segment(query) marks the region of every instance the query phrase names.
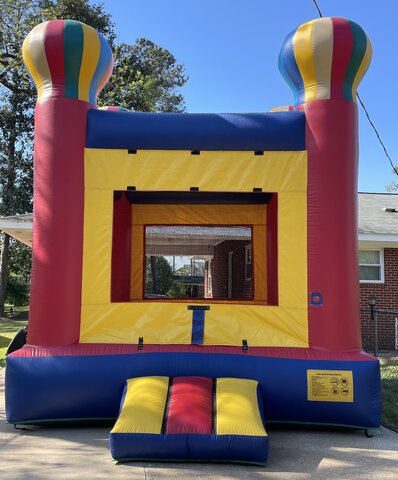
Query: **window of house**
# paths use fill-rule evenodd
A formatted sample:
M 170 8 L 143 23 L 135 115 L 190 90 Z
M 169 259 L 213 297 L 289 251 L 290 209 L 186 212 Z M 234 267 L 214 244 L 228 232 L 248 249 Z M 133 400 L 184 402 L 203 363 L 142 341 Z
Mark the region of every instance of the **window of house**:
M 252 276 L 252 255 L 251 244 L 247 244 L 246 246 L 245 244 L 245 280 L 247 281 L 251 280 Z
M 382 248 L 377 250 L 359 250 L 360 283 L 384 283 L 384 263 L 383 252 Z

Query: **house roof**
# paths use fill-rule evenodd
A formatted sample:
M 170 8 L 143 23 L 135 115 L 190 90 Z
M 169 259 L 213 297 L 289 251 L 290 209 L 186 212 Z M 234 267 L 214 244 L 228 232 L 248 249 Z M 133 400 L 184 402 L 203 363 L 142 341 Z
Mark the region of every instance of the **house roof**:
M 368 235 L 398 235 L 398 194 L 388 193 L 366 193 L 360 192 L 358 196 L 358 231 L 359 235 L 363 234 Z
M 33 214 L 29 213 L 30 214 L 24 214 L 12 216 L 4 217 L 0 217 L 0 229 L 8 234 L 12 237 L 31 247 L 32 247 L 32 230 Z

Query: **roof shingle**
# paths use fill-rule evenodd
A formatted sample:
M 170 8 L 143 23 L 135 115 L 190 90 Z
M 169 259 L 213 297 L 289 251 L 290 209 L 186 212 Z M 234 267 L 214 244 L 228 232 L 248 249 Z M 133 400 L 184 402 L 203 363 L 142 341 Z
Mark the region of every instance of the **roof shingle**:
M 398 235 L 398 194 L 388 193 L 364 193 L 360 192 L 358 196 L 358 234 L 373 234 Z M 388 212 L 383 209 L 387 208 L 392 209 L 396 209 L 396 212 Z

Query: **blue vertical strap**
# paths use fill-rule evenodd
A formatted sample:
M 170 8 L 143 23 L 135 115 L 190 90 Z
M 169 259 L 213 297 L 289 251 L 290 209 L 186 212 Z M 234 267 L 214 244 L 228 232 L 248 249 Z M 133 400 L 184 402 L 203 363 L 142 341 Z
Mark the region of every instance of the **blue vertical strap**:
M 191 343 L 197 345 L 203 344 L 204 340 L 205 313 L 206 310 L 209 310 L 209 306 L 193 306 L 191 305 L 186 308 L 192 311 L 192 332 Z
M 205 311 L 203 310 L 193 310 L 192 321 L 192 335 L 191 344 L 203 344 L 204 338 L 204 331 Z

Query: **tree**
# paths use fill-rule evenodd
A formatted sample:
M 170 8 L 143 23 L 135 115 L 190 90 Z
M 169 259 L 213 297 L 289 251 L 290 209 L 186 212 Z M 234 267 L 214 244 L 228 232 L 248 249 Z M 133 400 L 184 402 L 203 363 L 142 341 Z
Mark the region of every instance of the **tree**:
M 30 212 L 32 208 L 33 118 L 36 91 L 28 76 L 23 64 L 21 50 L 22 42 L 31 29 L 40 22 L 52 19 L 75 19 L 92 26 L 102 33 L 107 39 L 115 53 L 115 71 L 109 85 L 101 95 L 99 105 L 118 105 L 139 111 L 182 111 L 184 108 L 183 97 L 175 90 L 186 82 L 187 78 L 184 74 L 184 66 L 177 64 L 171 53 L 146 39 L 139 39 L 135 45 L 122 44 L 117 46 L 113 23 L 111 17 L 104 9 L 102 4 L 91 3 L 87 0 L 0 0 L 0 215 L 9 215 Z M 17 266 L 17 262 L 10 262 L 10 257 L 17 256 L 13 251 L 16 247 L 16 242 L 10 242 L 10 237 L 3 233 L 1 237 L 0 249 L 0 317 L 3 313 L 10 265 L 13 279 L 20 279 L 20 272 L 14 270 Z M 30 254 L 22 245 L 19 249 L 19 262 L 26 262 L 22 268 L 30 272 Z
M 93 27 L 105 36 L 112 49 L 116 38 L 114 30 L 114 24 L 112 21 L 111 15 L 106 12 L 102 4 L 92 4 L 87 0 L 40 0 L 38 3 L 43 20 L 65 19 L 63 20 L 71 19 L 80 21 Z
M 37 10 L 31 1 L 26 1 L 15 2 L 7 0 L 0 5 L 0 153 L 0 215 L 9 215 L 31 211 L 32 185 L 32 154 L 34 91 L 23 66 L 21 51 L 22 41 L 33 25 L 39 18 Z M 6 293 L 10 252 L 10 237 L 3 233 L 1 241 L 0 268 L 0 315 L 3 314 Z
M 7 303 L 14 305 L 26 305 L 29 300 L 30 274 L 31 272 L 31 248 L 17 240 L 10 238 L 9 272 L 5 299 Z
M 387 192 L 394 192 L 398 191 L 398 183 L 394 181 L 393 182 L 387 185 L 386 188 Z
M 101 95 L 99 103 L 104 104 L 121 106 L 131 110 L 149 112 L 159 111 L 164 112 L 183 112 L 185 107 L 182 95 L 176 92 L 177 87 L 182 87 L 187 82 L 187 77 L 184 72 L 184 65 L 176 63 L 174 56 L 167 50 L 144 38 L 139 38 L 134 45 L 128 45 L 124 43 L 115 47 L 114 52 L 115 61 L 113 74 Z
M 147 256 L 146 261 L 145 290 L 145 294 L 166 295 L 172 286 L 174 281 L 172 268 L 166 258 L 161 256 Z

